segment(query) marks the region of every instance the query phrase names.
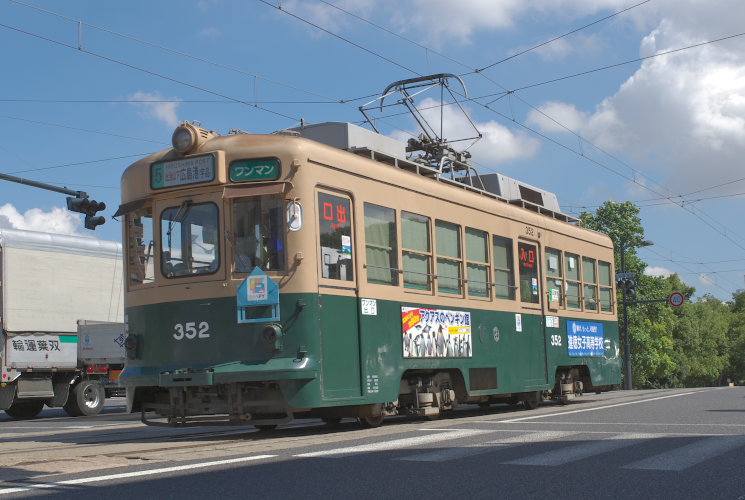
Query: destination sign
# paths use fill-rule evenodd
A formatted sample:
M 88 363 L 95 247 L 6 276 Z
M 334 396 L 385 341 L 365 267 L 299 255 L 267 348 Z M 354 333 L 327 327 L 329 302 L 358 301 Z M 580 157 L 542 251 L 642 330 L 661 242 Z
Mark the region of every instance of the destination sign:
M 265 180 L 275 180 L 279 178 L 281 168 L 279 160 L 275 158 L 264 158 L 266 159 L 242 160 L 231 163 L 229 170 L 229 177 L 232 182 L 241 182 Z
M 213 155 L 205 155 L 173 161 L 154 163 L 151 167 L 151 189 L 158 189 L 185 185 L 210 182 L 215 179 L 215 160 Z

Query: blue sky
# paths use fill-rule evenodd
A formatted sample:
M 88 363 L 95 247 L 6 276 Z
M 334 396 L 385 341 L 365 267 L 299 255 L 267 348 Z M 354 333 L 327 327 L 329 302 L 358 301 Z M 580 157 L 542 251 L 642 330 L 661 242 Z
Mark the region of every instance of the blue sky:
M 179 120 L 199 120 L 205 128 L 224 134 L 233 128 L 262 134 L 306 123 L 363 120 L 357 108 L 380 94 L 390 82 L 439 72 L 461 75 L 471 101 L 462 104 L 485 138 L 471 148 L 474 163 L 482 173 L 500 172 L 556 193 L 564 211 L 575 216 L 608 200 L 639 202 L 646 237 L 656 244 L 638 251 L 654 274 L 676 272 L 701 295 L 709 293 L 725 300 L 745 285 L 745 167 L 745 35 L 745 12 L 738 1 L 635 0 L 500 0 L 396 0 L 296 0 L 279 3 L 275 0 L 209 0 L 176 2 L 24 1 L 0 0 L 0 171 L 85 192 L 107 204 L 107 223 L 93 233 L 83 229 L 80 216 L 66 211 L 64 195 L 0 181 L 0 226 L 68 233 L 120 240 L 120 225 L 109 218 L 119 205 L 121 172 L 137 158 L 169 146 L 171 134 Z M 412 119 L 394 115 L 380 122 L 383 134 L 405 138 L 418 131 Z M 471 128 L 447 107 L 447 138 L 472 137 Z

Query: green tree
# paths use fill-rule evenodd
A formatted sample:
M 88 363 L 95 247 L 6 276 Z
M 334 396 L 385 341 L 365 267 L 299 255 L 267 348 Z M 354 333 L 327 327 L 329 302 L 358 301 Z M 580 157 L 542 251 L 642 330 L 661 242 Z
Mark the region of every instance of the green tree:
M 727 335 L 728 341 L 728 365 L 723 376 L 740 385 L 745 384 L 745 291 L 741 291 L 733 295 L 733 301 L 727 304 L 731 313 L 730 324 Z
M 677 317 L 670 307 L 663 303 L 653 303 L 628 306 L 628 332 L 631 344 L 631 355 L 633 379 L 634 385 L 638 387 L 662 387 L 679 385 L 675 352 L 674 328 L 677 322 Z M 637 299 L 656 299 L 669 296 L 673 291 L 683 292 L 689 299 L 696 289 L 685 286 L 676 275 L 666 278 L 647 276 L 643 274 L 647 266 L 636 254 L 636 248 L 644 245 L 645 239 L 644 229 L 639 216 L 639 208 L 630 202 L 619 203 L 608 200 L 593 213 L 584 212 L 579 216 L 581 226 L 607 234 L 614 243 L 616 272 L 621 272 L 621 249 L 625 255 L 624 272 L 632 272 L 637 274 L 636 283 Z M 619 321 L 623 324 L 622 292 L 618 292 L 617 301 L 619 308 Z
M 621 247 L 625 248 L 625 272 L 635 272 L 641 275 L 647 265 L 636 257 L 636 248 L 642 246 L 645 240 L 644 231 L 639 214 L 639 208 L 630 202 L 619 203 L 607 200 L 594 214 L 587 212 L 582 212 L 579 217 L 580 226 L 607 234 L 613 242 L 616 253 L 616 268 L 620 273 L 621 265 Z
M 696 386 L 721 384 L 723 375 L 729 365 L 730 359 L 728 335 L 732 314 L 728 305 L 713 296 L 707 295 L 698 301 L 683 305 L 675 330 L 675 354 L 677 378 L 685 386 Z

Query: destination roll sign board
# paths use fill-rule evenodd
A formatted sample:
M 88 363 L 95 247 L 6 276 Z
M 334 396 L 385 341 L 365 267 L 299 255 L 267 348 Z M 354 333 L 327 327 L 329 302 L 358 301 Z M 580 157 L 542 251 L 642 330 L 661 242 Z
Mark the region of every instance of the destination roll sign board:
M 215 179 L 215 159 L 213 155 L 209 154 L 172 161 L 154 163 L 151 167 L 151 189 L 158 189 L 185 185 L 210 182 Z

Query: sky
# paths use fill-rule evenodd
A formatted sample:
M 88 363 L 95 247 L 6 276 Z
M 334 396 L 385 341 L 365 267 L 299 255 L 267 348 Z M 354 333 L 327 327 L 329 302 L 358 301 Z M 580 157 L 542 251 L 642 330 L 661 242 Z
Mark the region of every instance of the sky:
M 93 232 L 83 228 L 82 215 L 66 211 L 66 195 L 0 180 L 0 226 L 120 241 L 122 225 L 111 217 L 120 203 L 120 178 L 125 168 L 139 158 L 169 147 L 171 134 L 181 120 L 195 121 L 223 135 L 234 128 L 253 133 L 269 133 L 307 123 L 342 121 L 363 124 L 359 107 L 376 99 L 391 82 L 444 72 L 459 76 L 465 89 L 453 78 L 449 84 L 464 111 L 445 98 L 443 136 L 449 139 L 472 138 L 476 127 L 483 139 L 455 143 L 471 152 L 473 164 L 483 174 L 498 172 L 557 194 L 563 212 L 575 216 L 598 207 L 607 200 L 636 202 L 650 247 L 639 248 L 638 256 L 650 265 L 646 273 L 663 276 L 676 272 L 700 297 L 710 294 L 725 301 L 745 285 L 745 13 L 737 0 L 499 0 L 287 0 L 183 0 L 178 2 L 71 0 L 65 2 L 0 0 L 0 172 L 89 193 L 91 199 L 105 202 L 107 222 Z M 415 121 L 393 107 L 375 115 L 380 132 L 402 140 L 419 134 Z M 415 97 L 418 106 L 437 107 L 442 95 L 436 92 Z

